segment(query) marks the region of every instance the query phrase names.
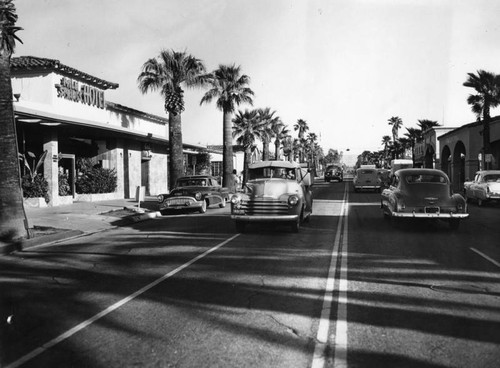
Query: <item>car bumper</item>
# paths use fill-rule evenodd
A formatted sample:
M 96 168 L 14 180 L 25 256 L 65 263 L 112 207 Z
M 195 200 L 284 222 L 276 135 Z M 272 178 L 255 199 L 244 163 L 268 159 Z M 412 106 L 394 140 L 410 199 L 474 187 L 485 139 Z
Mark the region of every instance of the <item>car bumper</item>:
M 360 189 L 380 189 L 381 187 L 381 185 L 355 185 L 354 188 L 359 190 Z
M 166 210 L 187 210 L 192 209 L 196 210 L 201 208 L 203 204 L 203 201 L 198 201 L 194 198 L 190 197 L 176 197 L 174 198 L 170 198 L 163 201 L 159 206 L 159 211 Z
M 283 215 L 279 216 L 261 215 L 251 215 L 253 216 L 245 215 L 236 215 L 231 215 L 231 219 L 239 221 L 250 222 L 287 222 L 296 221 L 299 219 L 299 215 Z
M 395 217 L 404 218 L 428 218 L 451 219 L 458 219 L 470 217 L 468 213 L 427 213 L 405 212 L 392 212 L 391 216 Z

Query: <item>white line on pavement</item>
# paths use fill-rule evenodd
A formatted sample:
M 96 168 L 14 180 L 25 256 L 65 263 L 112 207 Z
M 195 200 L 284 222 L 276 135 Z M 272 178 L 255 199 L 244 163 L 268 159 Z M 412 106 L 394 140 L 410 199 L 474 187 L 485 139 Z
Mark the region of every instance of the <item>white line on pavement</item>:
M 312 368 L 323 368 L 325 364 L 325 355 L 328 342 L 330 322 L 330 317 L 334 301 L 333 296 L 338 257 L 340 256 L 339 249 L 341 242 L 343 246 L 347 246 L 347 201 L 348 187 L 346 184 L 339 216 L 339 220 L 336 233 L 325 290 L 321 315 L 318 328 L 317 341 L 314 352 L 312 364 Z M 334 367 L 346 366 L 347 336 L 346 303 L 347 280 L 346 275 L 347 260 L 343 261 L 346 255 L 342 259 L 341 265 L 340 284 L 339 286 L 346 291 L 339 290 L 339 304 L 337 316 L 334 355 L 335 359 L 334 363 Z M 345 230 L 342 231 L 343 225 Z M 340 298 L 343 299 L 341 304 Z
M 234 236 L 222 242 L 175 269 L 166 274 L 121 300 L 110 306 L 104 310 L 62 334 L 27 354 L 5 367 L 6 368 L 13 368 L 18 367 L 32 359 L 78 332 L 105 316 L 149 290 L 160 283 L 188 267 L 197 261 L 220 248 L 240 235 L 241 234 L 235 234 Z
M 495 266 L 500 267 L 500 263 L 494 260 L 485 254 L 475 248 L 471 247 L 468 249 L 470 249 L 487 260 L 494 264 Z

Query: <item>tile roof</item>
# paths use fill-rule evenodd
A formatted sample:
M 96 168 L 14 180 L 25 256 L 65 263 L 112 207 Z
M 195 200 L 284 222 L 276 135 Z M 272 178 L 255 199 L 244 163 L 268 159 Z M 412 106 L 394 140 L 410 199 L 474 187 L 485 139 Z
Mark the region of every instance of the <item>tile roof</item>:
M 114 89 L 118 88 L 119 84 L 110 82 L 90 75 L 60 63 L 60 60 L 28 56 L 22 56 L 20 57 L 15 57 L 11 58 L 11 71 L 15 72 L 18 71 L 29 70 L 38 71 L 36 70 L 55 71 L 72 77 L 76 77 L 81 79 L 88 83 L 103 89 Z

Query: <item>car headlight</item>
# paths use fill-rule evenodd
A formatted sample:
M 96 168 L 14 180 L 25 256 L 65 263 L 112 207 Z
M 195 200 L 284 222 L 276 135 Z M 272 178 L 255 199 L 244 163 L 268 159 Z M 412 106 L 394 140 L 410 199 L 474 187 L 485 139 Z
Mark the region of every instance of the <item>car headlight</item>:
M 162 195 L 158 195 L 157 198 L 158 202 L 160 202 L 160 203 L 164 201 L 164 196 Z
M 295 195 L 291 195 L 288 199 L 288 204 L 291 206 L 296 206 L 298 203 L 299 202 L 299 198 Z
M 237 195 L 233 195 L 230 200 L 232 204 L 239 204 L 241 201 L 241 197 Z
M 199 192 L 195 193 L 195 196 L 194 196 L 197 201 L 201 200 L 202 196 L 203 195 Z

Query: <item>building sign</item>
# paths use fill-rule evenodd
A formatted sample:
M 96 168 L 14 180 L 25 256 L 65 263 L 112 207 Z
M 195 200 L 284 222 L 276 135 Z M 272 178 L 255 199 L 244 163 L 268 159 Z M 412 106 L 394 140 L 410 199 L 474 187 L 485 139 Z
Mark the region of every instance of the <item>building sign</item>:
M 71 101 L 78 102 L 92 106 L 94 106 L 101 109 L 105 109 L 104 91 L 97 88 L 85 84 L 81 84 L 78 82 L 69 78 L 63 77 L 60 83 L 55 85 L 57 92 L 57 97 L 63 98 Z

